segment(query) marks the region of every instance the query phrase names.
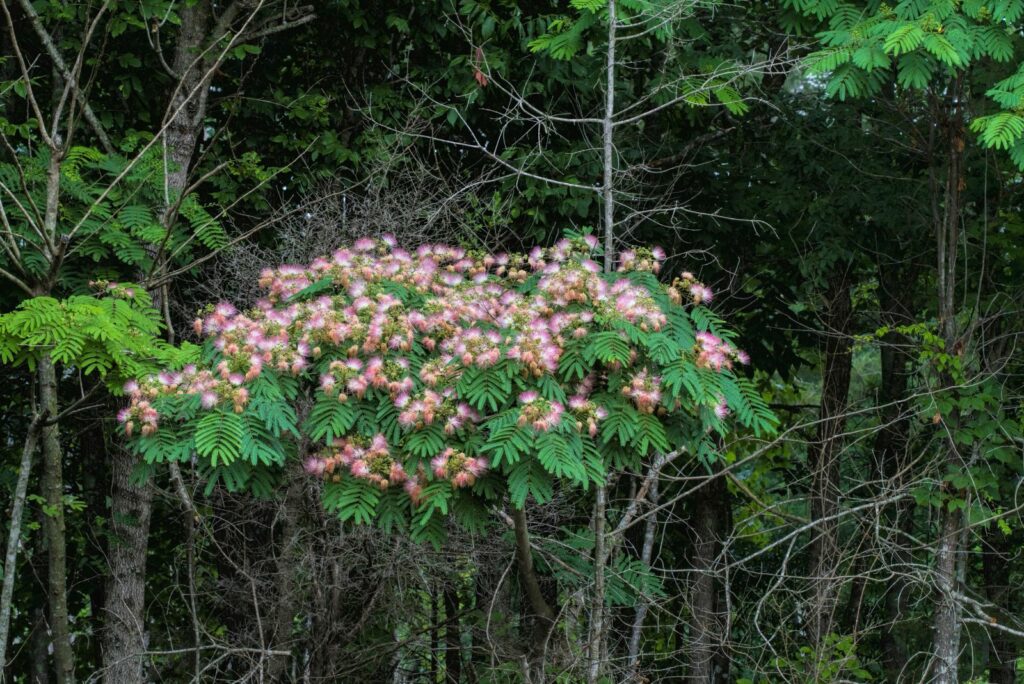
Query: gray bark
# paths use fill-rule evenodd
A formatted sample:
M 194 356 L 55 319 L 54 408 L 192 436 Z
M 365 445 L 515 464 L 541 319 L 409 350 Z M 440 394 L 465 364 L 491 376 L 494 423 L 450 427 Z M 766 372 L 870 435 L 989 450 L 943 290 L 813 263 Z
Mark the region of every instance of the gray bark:
M 956 288 L 957 252 L 961 217 L 960 194 L 963 177 L 964 121 L 960 106 L 964 77 L 961 73 L 952 82 L 949 96 L 952 103 L 948 122 L 947 165 L 943 201 L 944 211 L 936 226 L 938 273 L 938 294 L 939 328 L 947 353 L 955 354 L 960 344 L 956 318 Z M 933 681 L 937 684 L 954 684 L 958 681 L 961 623 L 961 606 L 955 595 L 957 584 L 957 566 L 963 522 L 961 510 L 949 511 L 946 505 L 940 509 L 941 520 L 934 572 L 936 602 L 933 619 Z M 955 409 L 945 420 L 946 440 L 946 458 L 949 468 L 962 468 L 963 460 L 952 437 L 959 428 L 960 416 Z M 955 391 L 955 380 L 944 373 L 944 389 Z
M 48 592 L 50 629 L 53 641 L 53 655 L 58 684 L 71 684 L 74 680 L 74 660 L 70 634 L 67 599 L 67 567 L 63 502 L 62 450 L 58 423 L 54 419 L 42 428 L 41 438 L 43 462 L 42 490 L 47 510 L 44 516 L 44 533 L 47 541 L 48 557 L 47 588 Z M 40 409 L 45 415 L 58 416 L 57 375 L 56 369 L 48 354 L 41 357 L 37 371 L 40 393 Z
M 10 518 L 10 526 L 3 568 L 3 583 L 0 595 L 0 670 L 6 662 L 6 652 L 8 640 L 14 585 L 21 539 L 21 527 L 32 463 L 38 439 L 40 425 L 44 419 L 44 415 L 36 415 L 30 423 L 23 448 L 18 477 L 12 502 Z
M 640 648 L 644 623 L 650 607 L 650 598 L 645 595 L 639 598 L 631 630 L 627 654 L 627 670 L 634 679 L 641 681 L 638 669 L 639 665 Z M 651 566 L 656 532 L 658 524 L 657 510 L 651 510 L 645 520 L 643 539 L 640 559 L 647 567 Z M 659 495 L 657 478 L 651 482 L 648 499 L 653 509 L 657 507 Z
M 147 641 L 144 614 L 146 559 L 151 512 L 152 490 L 147 483 L 140 486 L 131 481 L 132 471 L 137 460 L 130 452 L 114 444 L 111 456 L 111 472 L 112 476 L 110 538 L 108 551 L 109 573 L 107 578 L 103 650 L 104 656 L 104 679 L 109 684 L 129 684 L 145 681 L 145 659 L 142 654 L 146 651 Z
M 530 683 L 543 681 L 543 667 L 549 637 L 555 622 L 555 612 L 545 599 L 534 566 L 525 510 L 513 509 L 512 514 L 516 544 L 516 556 L 521 584 L 528 603 L 532 627 L 528 659 Z
M 608 0 L 608 23 L 606 63 L 606 99 L 602 130 L 603 150 L 603 178 L 604 270 L 609 273 L 613 268 L 615 249 L 614 236 L 614 138 L 616 51 L 616 0 Z M 593 527 L 595 536 L 594 551 L 594 589 L 591 606 L 591 620 L 589 629 L 588 646 L 587 680 L 589 684 L 595 684 L 601 675 L 603 643 L 605 632 L 605 566 L 608 555 L 605 550 L 605 529 L 607 485 L 603 482 L 596 490 Z

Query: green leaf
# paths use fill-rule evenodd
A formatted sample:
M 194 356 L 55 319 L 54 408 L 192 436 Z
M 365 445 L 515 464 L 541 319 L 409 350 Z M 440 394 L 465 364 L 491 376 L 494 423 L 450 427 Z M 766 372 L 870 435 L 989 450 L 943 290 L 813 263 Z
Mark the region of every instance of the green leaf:
M 873 44 L 869 44 L 861 47 L 854 52 L 852 58 L 853 63 L 860 68 L 869 71 L 878 68 L 888 68 L 891 63 L 890 57 L 885 52 L 882 48 Z
M 310 436 L 313 440 L 324 440 L 329 446 L 334 441 L 346 435 L 355 423 L 356 413 L 348 403 L 339 401 L 336 397 L 331 397 L 320 393 L 310 414 L 308 421 L 308 428 Z
M 537 459 L 546 471 L 559 478 L 567 478 L 582 484 L 587 483 L 587 473 L 582 461 L 582 444 L 578 435 L 567 436 L 556 432 L 543 432 L 536 439 Z
M 583 351 L 583 356 L 586 361 L 592 364 L 598 361 L 605 363 L 616 363 L 627 364 L 630 360 L 631 356 L 629 343 L 621 337 L 619 333 L 614 331 L 603 331 L 589 335 L 587 345 Z
M 886 53 L 896 56 L 908 53 L 914 50 L 921 45 L 925 38 L 925 32 L 915 23 L 907 23 L 900 26 L 889 34 L 884 40 L 883 49 Z
M 275 465 L 283 465 L 285 458 L 283 447 L 280 442 L 266 426 L 263 420 L 258 415 L 249 415 L 244 422 L 244 429 L 241 442 L 241 450 L 242 456 L 255 466 L 260 465 L 268 466 Z
M 305 301 L 321 294 L 325 292 L 333 290 L 334 286 L 334 282 L 332 277 L 328 276 L 316 281 L 308 286 L 288 297 L 288 301 Z
M 444 450 L 445 442 L 445 437 L 441 428 L 436 425 L 431 425 L 411 434 L 406 440 L 404 444 L 405 451 L 412 455 L 422 459 L 426 459 L 436 455 Z
M 1024 116 L 1013 112 L 1001 112 L 991 115 L 977 118 L 971 124 L 971 130 L 980 133 L 980 141 L 986 147 L 1008 150 L 1016 144 L 1024 134 Z
M 913 89 L 922 89 L 926 87 L 931 79 L 933 73 L 932 60 L 925 55 L 915 53 L 902 56 L 897 63 L 897 81 L 902 87 Z
M 941 62 L 951 67 L 961 67 L 965 65 L 966 60 L 946 37 L 940 34 L 930 33 L 924 37 L 923 43 L 925 50 L 931 54 Z
M 528 428 L 522 427 L 513 422 L 492 430 L 486 442 L 481 450 L 489 456 L 492 466 L 497 467 L 503 463 L 512 464 L 517 462 L 521 455 L 531 450 L 534 440 L 534 432 Z
M 524 507 L 528 496 L 532 496 L 537 503 L 545 503 L 553 497 L 553 483 L 550 475 L 537 460 L 530 458 L 516 464 L 509 470 L 507 479 L 510 499 L 514 506 L 520 510 Z
M 664 427 L 658 419 L 650 414 L 639 414 L 637 421 L 637 428 L 633 443 L 640 455 L 647 455 L 650 450 L 664 453 L 670 450 L 668 438 Z
M 342 521 L 352 520 L 358 524 L 368 524 L 373 520 L 377 505 L 381 497 L 381 490 L 366 480 L 352 477 L 342 477 L 339 483 L 331 482 L 325 484 L 322 500 L 325 509 L 335 512 Z
M 196 425 L 195 438 L 196 451 L 201 456 L 209 459 L 212 466 L 216 467 L 220 463 L 226 465 L 234 461 L 241 455 L 243 434 L 246 429 L 242 417 L 232 412 L 220 411 L 213 411 L 203 416 Z

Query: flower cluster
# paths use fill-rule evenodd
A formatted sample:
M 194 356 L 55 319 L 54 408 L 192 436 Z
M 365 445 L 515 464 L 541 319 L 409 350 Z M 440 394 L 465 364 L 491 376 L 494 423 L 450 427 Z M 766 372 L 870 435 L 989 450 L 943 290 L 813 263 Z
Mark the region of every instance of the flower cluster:
M 241 413 L 249 400 L 249 390 L 243 386 L 245 379 L 241 374 L 233 373 L 218 364 L 217 373 L 205 369 L 201 370 L 191 364 L 178 371 L 167 370 L 139 381 L 128 381 L 123 389 L 129 398 L 129 405 L 118 412 L 118 419 L 123 425 L 127 435 L 131 437 L 136 426 L 141 426 L 141 436 L 149 436 L 157 431 L 159 424 L 159 414 L 154 403 L 159 397 L 180 395 L 198 397 L 201 408 L 208 410 L 220 405 L 230 405 L 234 413 Z
M 381 433 L 368 440 L 358 437 L 351 437 L 323 453 L 309 457 L 305 463 L 305 470 L 312 474 L 331 477 L 336 480 L 340 479 L 341 470 L 347 470 L 353 477 L 366 479 L 383 490 L 394 484 L 401 484 L 409 478 L 400 462 L 393 459 L 386 439 Z
M 653 413 L 661 398 L 661 376 L 653 375 L 645 368 L 635 373 L 622 388 L 621 393 L 632 400 L 639 411 L 646 413 Z
M 346 402 L 349 394 L 362 398 L 370 388 L 384 390 L 394 398 L 413 390 L 414 381 L 408 374 L 409 360 L 400 357 L 396 359 L 385 361 L 382 357 L 375 356 L 364 362 L 357 358 L 331 361 L 326 372 L 320 376 L 320 387 L 327 396 L 334 396 L 336 392 L 340 402 Z
M 585 396 L 579 395 L 575 395 L 569 398 L 568 405 L 576 421 L 576 426 L 578 430 L 583 430 L 585 427 L 587 432 L 591 437 L 596 437 L 598 430 L 598 423 L 609 415 L 606 409 L 589 400 Z
M 666 256 L 664 250 L 658 246 L 651 249 L 639 249 L 623 251 L 619 256 L 619 271 L 648 271 L 656 274 L 660 272 L 661 265 Z
M 720 371 L 732 368 L 734 361 L 745 365 L 749 363 L 749 356 L 743 351 L 737 349 L 714 334 L 707 332 L 697 332 L 696 337 L 697 342 L 696 349 L 696 365 Z
M 680 276 L 674 280 L 669 290 L 670 299 L 677 304 L 681 304 L 687 299 L 696 305 L 711 302 L 713 298 L 713 293 L 710 288 L 696 280 L 695 276 L 691 272 L 683 271 Z
M 122 284 L 117 282 L 100 279 L 101 280 L 89 281 L 88 285 L 104 295 L 122 299 L 134 299 L 136 295 L 137 291 L 134 286 Z
M 558 426 L 561 422 L 565 409 L 562 404 L 542 398 L 534 391 L 526 391 L 519 395 L 518 400 L 522 405 L 518 420 L 520 426 L 530 425 L 534 429 L 540 431 L 547 431 Z
M 448 447 L 440 454 L 431 460 L 431 467 L 434 475 L 439 478 L 449 480 L 454 488 L 471 487 L 481 475 L 487 470 L 488 464 L 487 459 L 469 457 L 464 453 Z

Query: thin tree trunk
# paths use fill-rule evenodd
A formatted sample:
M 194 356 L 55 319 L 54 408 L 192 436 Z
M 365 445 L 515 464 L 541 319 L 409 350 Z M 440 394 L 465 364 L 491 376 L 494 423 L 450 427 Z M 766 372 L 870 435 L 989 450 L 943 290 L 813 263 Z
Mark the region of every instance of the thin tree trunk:
M 964 146 L 964 133 L 960 101 L 963 89 L 963 75 L 959 74 L 948 90 L 952 105 L 948 123 L 949 132 L 942 221 L 936 227 L 938 271 L 938 295 L 939 328 L 948 354 L 956 354 L 960 343 L 956 318 L 956 279 L 957 249 L 960 226 L 960 193 L 963 180 L 962 158 Z M 937 593 L 933 621 L 933 681 L 937 684 L 955 684 L 958 680 L 961 622 L 961 606 L 955 595 L 957 587 L 957 565 L 963 521 L 961 508 L 951 511 L 947 505 L 940 509 L 941 523 L 934 571 Z M 964 466 L 953 437 L 959 428 L 959 412 L 954 409 L 945 419 L 947 467 L 956 470 Z M 943 389 L 955 393 L 956 381 L 943 372 Z M 962 492 L 951 492 L 956 496 L 965 496 Z
M 687 681 L 704 684 L 710 684 L 717 681 L 715 665 L 725 637 L 724 633 L 726 617 L 719 608 L 719 583 L 716 579 L 716 568 L 728 514 L 728 494 L 723 477 L 715 477 L 708 485 L 699 490 L 694 500 L 694 528 L 693 567 L 695 578 L 691 591 L 690 607 L 692 620 L 689 669 Z
M 30 638 L 30 649 L 32 661 L 28 681 L 32 684 L 49 684 L 50 680 L 48 666 L 50 640 L 47 629 L 46 610 L 42 601 L 32 611 L 33 628 Z
M 631 630 L 627 654 L 627 670 L 633 679 L 640 680 L 639 667 L 640 648 L 644 623 L 651 604 L 650 598 L 645 595 L 639 598 Z M 655 539 L 658 523 L 657 510 L 651 510 L 645 520 L 642 546 L 640 559 L 646 567 L 650 567 L 652 562 Z M 658 502 L 659 495 L 657 478 L 651 484 L 648 496 L 651 507 L 656 509 Z
M 604 239 L 604 272 L 612 272 L 615 252 L 614 217 L 614 142 L 615 91 L 616 73 L 616 0 L 608 0 L 608 22 L 606 63 L 605 104 L 602 131 L 603 155 L 603 173 L 602 196 Z M 595 684 L 601 675 L 603 643 L 605 632 L 605 566 L 608 555 L 605 550 L 605 535 L 607 484 L 603 482 L 596 489 L 593 524 L 594 535 L 594 590 L 591 605 L 591 619 L 589 628 L 588 647 L 587 680 L 589 684 Z
M 812 591 L 807 620 L 811 644 L 819 644 L 832 629 L 837 594 L 838 528 L 835 517 L 839 504 L 839 456 L 845 423 L 851 371 L 850 331 L 852 307 L 848 266 L 838 265 L 829 282 L 824 320 L 825 346 L 822 393 L 817 438 L 809 453 L 812 473 L 811 498 L 811 520 L 819 521 L 811 544 L 809 566 Z
M 146 484 L 138 485 L 132 482 L 132 473 L 137 460 L 127 449 L 114 444 L 111 456 L 111 473 L 112 477 L 110 539 L 108 550 L 109 567 L 104 634 L 104 680 L 109 684 L 131 684 L 144 681 L 145 659 L 142 654 L 147 650 L 147 638 L 144 612 L 147 547 L 152 505 L 152 489 Z
M 430 603 L 430 657 L 429 668 L 430 676 L 429 680 L 436 683 L 440 680 L 439 676 L 442 668 L 441 664 L 442 660 L 441 656 L 442 652 L 440 632 L 440 615 L 439 604 L 441 597 L 438 592 L 431 591 L 428 585 L 428 591 Z
M 534 566 L 526 515 L 524 510 L 513 509 L 512 514 L 516 544 L 516 555 L 521 585 L 527 600 L 532 624 L 528 660 L 530 681 L 534 684 L 543 680 L 543 668 L 549 636 L 555 623 L 555 612 L 545 599 Z
M 277 563 L 276 584 L 277 599 L 269 642 L 270 647 L 278 651 L 290 651 L 293 645 L 291 633 L 298 603 L 299 577 L 304 570 L 301 555 L 301 529 L 302 487 L 300 482 L 293 482 L 288 487 L 282 507 L 282 527 L 283 546 Z M 285 655 L 272 655 L 267 670 L 270 681 L 279 681 L 284 673 L 291 656 Z
M 42 489 L 47 510 L 44 519 L 44 529 L 48 551 L 48 591 L 50 628 L 53 640 L 53 654 L 58 684 L 71 684 L 74 680 L 74 663 L 69 624 L 67 598 L 67 568 L 63 498 L 62 451 L 59 428 L 55 419 L 51 418 L 43 428 L 41 436 L 43 468 Z M 41 358 L 37 369 L 40 393 L 40 411 L 55 418 L 58 414 L 57 377 L 56 369 L 48 354 L 44 354 Z
M 606 59 L 605 107 L 602 130 L 603 160 L 603 182 L 602 186 L 605 271 L 610 271 L 615 252 L 614 217 L 614 133 L 616 66 L 616 0 L 608 0 L 608 41 Z
M 957 585 L 957 565 L 962 523 L 962 516 L 959 510 L 945 513 L 942 534 L 936 556 L 935 581 L 938 595 L 934 621 L 934 683 L 939 684 L 954 684 L 958 682 L 958 662 L 960 646 L 960 603 L 955 596 Z
M 46 414 L 38 414 L 33 417 L 28 428 L 19 468 L 19 472 L 12 503 L 10 518 L 10 525 L 3 569 L 3 583 L 0 595 L 0 670 L 6 663 L 6 651 L 8 643 L 14 584 L 21 541 L 21 529 L 32 463 L 39 434 L 39 428 Z
M 605 546 L 606 507 L 607 485 L 596 487 L 596 497 L 593 516 L 594 524 L 594 588 L 591 607 L 591 617 L 588 641 L 588 659 L 587 680 L 589 684 L 595 684 L 600 677 L 602 662 L 602 644 L 604 633 L 605 593 L 605 568 L 607 557 Z

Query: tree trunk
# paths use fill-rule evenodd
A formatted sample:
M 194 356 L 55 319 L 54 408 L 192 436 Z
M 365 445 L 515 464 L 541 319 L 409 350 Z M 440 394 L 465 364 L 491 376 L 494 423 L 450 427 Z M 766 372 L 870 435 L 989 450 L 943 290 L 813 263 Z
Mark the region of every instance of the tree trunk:
M 810 549 L 809 573 L 812 591 L 807 617 L 810 642 L 817 646 L 832 630 L 838 586 L 836 566 L 839 561 L 838 538 L 838 524 L 834 517 L 839 507 L 839 457 L 845 424 L 851 369 L 850 331 L 852 310 L 849 267 L 838 264 L 829 280 L 826 305 L 823 320 L 825 341 L 823 379 L 817 439 L 810 449 L 809 458 L 812 472 L 811 499 L 811 519 L 818 522 Z
M 937 591 L 937 602 L 934 619 L 934 677 L 932 681 L 938 684 L 958 684 L 958 662 L 960 646 L 960 604 L 955 595 L 957 587 L 957 564 L 962 521 L 962 516 L 959 509 L 953 512 L 945 512 L 934 572 Z
M 48 631 L 44 605 L 41 601 L 32 611 L 33 630 L 30 637 L 31 665 L 29 676 L 29 684 L 50 684 L 50 679 L 48 667 L 50 641 Z
M 106 593 L 107 598 L 104 633 L 104 681 L 110 684 L 129 684 L 144 681 L 145 658 L 141 655 L 147 650 L 147 635 L 144 615 L 146 559 L 151 512 L 152 490 L 148 484 L 136 485 L 131 478 L 136 459 L 130 452 L 115 444 L 111 456 L 111 472 L 112 476 L 110 538 L 108 550 L 109 568 Z
M 104 632 L 104 681 L 110 684 L 124 684 L 143 681 L 144 660 L 140 655 L 148 648 L 144 620 L 146 571 L 145 567 L 152 502 L 152 491 L 148 485 L 137 486 L 131 482 L 136 461 L 125 446 L 114 444 L 111 462 L 111 486 L 112 532 L 108 551 L 110 572 L 107 582 L 106 628 Z M 182 7 L 180 29 L 175 49 L 172 68 L 180 79 L 169 106 L 170 122 L 165 134 L 166 159 L 164 228 L 169 231 L 178 218 L 173 208 L 186 187 L 200 122 L 205 114 L 207 90 L 203 77 L 205 60 L 198 59 L 209 38 L 210 0 L 200 0 Z M 155 308 L 162 310 L 166 304 L 165 290 L 151 292 Z M 149 250 L 151 256 L 162 259 L 155 247 Z M 173 342 L 173 331 L 168 327 L 168 334 Z
M 69 626 L 67 598 L 67 567 L 63 502 L 62 450 L 58 425 L 54 417 L 58 415 L 57 374 L 56 369 L 48 354 L 44 354 L 39 361 L 38 372 L 40 395 L 40 411 L 51 417 L 42 430 L 41 436 L 43 463 L 43 475 L 42 482 L 43 496 L 47 509 L 44 519 L 44 529 L 48 551 L 48 591 L 50 628 L 53 640 L 53 655 L 58 684 L 71 684 L 74 680 L 74 661 Z
M 939 329 L 948 354 L 956 354 L 960 344 L 956 318 L 956 283 L 958 239 L 960 230 L 960 193 L 963 181 L 964 124 L 960 104 L 963 91 L 963 74 L 959 74 L 948 89 L 951 106 L 947 123 L 948 131 L 947 169 L 943 197 L 944 212 L 936 227 L 938 274 L 938 297 Z M 933 681 L 937 684 L 955 684 L 958 680 L 958 665 L 961 627 L 959 602 L 955 595 L 957 587 L 957 561 L 959 556 L 963 514 L 960 508 L 952 511 L 945 504 L 940 510 L 941 523 L 935 563 L 934 582 L 937 592 L 933 621 Z M 955 408 L 945 418 L 946 466 L 955 471 L 965 465 L 953 437 L 959 429 L 959 413 Z M 942 390 L 956 393 L 956 380 L 942 371 Z M 950 492 L 956 497 L 964 497 L 964 492 Z
M 614 132 L 616 65 L 616 31 L 617 25 L 616 0 L 607 0 L 608 20 L 605 77 L 605 106 L 602 125 L 602 160 L 603 164 L 602 197 L 604 241 L 604 272 L 613 271 L 615 253 L 614 188 Z M 587 684 L 596 684 L 601 674 L 603 645 L 605 630 L 605 566 L 608 556 L 605 549 L 605 535 L 607 483 L 603 482 L 597 487 L 593 521 L 594 539 L 594 590 L 591 602 L 591 618 L 589 628 L 588 643 Z
M 643 627 L 651 602 L 649 597 L 641 596 L 638 602 L 632 626 L 627 654 L 627 671 L 634 680 L 640 680 L 639 666 L 640 650 Z M 642 546 L 640 559 L 646 567 L 651 567 L 656 533 L 658 524 L 657 510 L 651 510 L 645 520 Z M 656 509 L 659 497 L 658 482 L 656 478 L 652 483 L 649 490 L 648 499 L 652 508 Z
M 611 271 L 615 254 L 614 215 L 614 130 L 616 67 L 616 0 L 607 0 L 608 22 L 605 85 L 605 107 L 602 125 L 602 145 L 603 177 L 602 190 L 604 245 L 604 266 L 606 273 Z
M 281 525 L 282 547 L 277 564 L 275 581 L 277 597 L 269 644 L 272 649 L 279 651 L 291 651 L 293 644 L 291 633 L 294 622 L 300 586 L 300 575 L 304 570 L 301 555 L 301 546 L 302 482 L 292 482 L 288 487 L 281 509 L 282 527 Z M 286 655 L 273 655 L 270 660 L 267 671 L 271 681 L 279 681 L 283 676 L 290 657 Z
M 728 492 L 723 477 L 715 477 L 710 483 L 698 491 L 694 499 L 694 524 L 693 567 L 695 578 L 691 591 L 690 607 L 692 620 L 688 682 L 710 684 L 720 679 L 715 667 L 725 636 L 726 622 L 728 618 L 719 607 L 719 584 L 716 578 L 716 568 L 722 540 L 726 535 L 726 524 L 728 516 Z
M 14 584 L 21 541 L 21 529 L 32 462 L 38 439 L 40 426 L 46 416 L 37 414 L 32 420 L 28 428 L 22 454 L 10 515 L 10 526 L 3 568 L 3 582 L 0 594 L 0 670 L 7 663 L 6 652 L 8 642 Z
M 605 628 L 604 624 L 605 604 L 605 568 L 607 557 L 605 546 L 606 501 L 607 486 L 601 485 L 596 488 L 596 496 L 593 515 L 594 543 L 594 588 L 591 605 L 591 620 L 589 626 L 587 684 L 596 684 L 600 676 L 602 668 L 602 645 Z
M 533 684 L 543 681 L 544 664 L 549 637 L 555 623 L 555 612 L 545 599 L 534 566 L 526 515 L 524 510 L 513 509 L 512 514 L 516 544 L 516 555 L 520 580 L 529 608 L 531 627 L 530 646 L 528 656 L 529 682 Z
M 171 97 L 165 134 L 166 186 L 166 201 L 168 205 L 162 224 L 167 228 L 173 225 L 177 217 L 173 210 L 182 192 L 187 188 L 192 159 L 198 140 L 202 121 L 205 115 L 208 93 L 210 60 L 201 56 L 210 39 L 211 0 L 199 0 L 193 3 L 187 3 L 180 9 L 181 22 L 171 66 L 179 81 Z

